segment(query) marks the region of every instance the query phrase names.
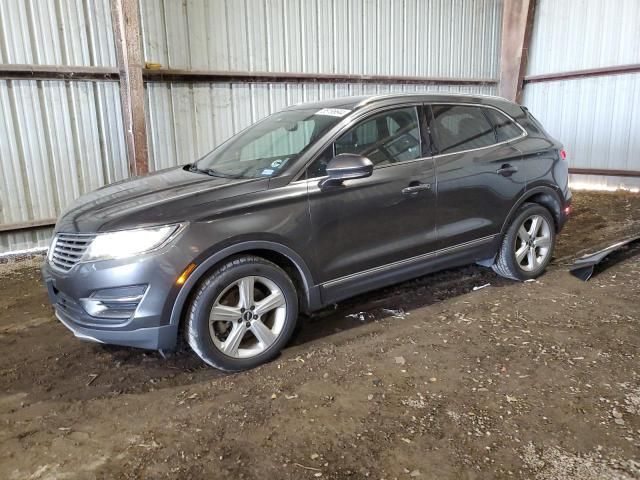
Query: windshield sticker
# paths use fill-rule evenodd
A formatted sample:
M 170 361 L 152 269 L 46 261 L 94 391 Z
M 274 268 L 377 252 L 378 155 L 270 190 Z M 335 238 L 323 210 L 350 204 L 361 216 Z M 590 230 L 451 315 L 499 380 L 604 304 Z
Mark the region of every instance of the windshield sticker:
M 272 175 L 274 172 L 274 170 L 272 169 L 265 169 L 260 173 L 263 175 Z
M 274 161 L 269 165 L 273 168 L 277 168 L 284 164 L 286 161 L 286 159 L 278 159 Z
M 325 108 L 320 110 L 315 114 L 320 115 L 322 115 L 338 117 L 343 117 L 352 111 L 347 109 L 331 108 Z

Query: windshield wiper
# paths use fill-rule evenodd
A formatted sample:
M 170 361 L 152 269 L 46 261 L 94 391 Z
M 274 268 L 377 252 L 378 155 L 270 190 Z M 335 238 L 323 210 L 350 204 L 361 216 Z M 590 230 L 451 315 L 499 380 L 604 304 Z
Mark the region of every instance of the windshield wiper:
M 232 175 L 221 172 L 211 168 L 201 169 L 197 167 L 195 163 L 188 166 L 189 171 L 199 173 L 205 174 L 211 176 L 225 178 L 241 178 L 241 176 L 236 175 Z

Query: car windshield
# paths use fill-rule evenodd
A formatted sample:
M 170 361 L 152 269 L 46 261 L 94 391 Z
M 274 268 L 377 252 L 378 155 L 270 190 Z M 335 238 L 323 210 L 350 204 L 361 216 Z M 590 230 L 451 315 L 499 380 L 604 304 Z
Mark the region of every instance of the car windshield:
M 243 178 L 270 177 L 278 175 L 294 162 L 317 139 L 342 119 L 350 111 L 339 109 L 305 109 L 278 112 L 249 127 L 197 161 L 190 169 L 216 176 Z

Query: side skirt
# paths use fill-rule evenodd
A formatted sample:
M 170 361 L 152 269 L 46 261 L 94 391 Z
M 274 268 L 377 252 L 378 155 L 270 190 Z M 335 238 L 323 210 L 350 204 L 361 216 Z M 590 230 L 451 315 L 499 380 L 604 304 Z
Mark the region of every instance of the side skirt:
M 499 243 L 500 235 L 493 235 L 469 242 L 407 259 L 335 279 L 320 285 L 322 304 L 327 305 L 366 292 L 401 282 L 437 271 L 482 261 L 495 255 Z

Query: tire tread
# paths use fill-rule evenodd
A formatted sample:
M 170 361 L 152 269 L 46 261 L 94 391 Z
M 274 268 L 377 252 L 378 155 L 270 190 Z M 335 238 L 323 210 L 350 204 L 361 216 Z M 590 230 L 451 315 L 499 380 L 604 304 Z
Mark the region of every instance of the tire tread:
M 196 313 L 204 295 L 212 283 L 216 282 L 219 277 L 228 271 L 248 264 L 251 265 L 260 264 L 282 270 L 278 265 L 263 258 L 253 255 L 242 255 L 231 259 L 221 264 L 209 273 L 204 281 L 197 286 L 197 292 L 188 309 L 188 314 L 185 320 L 185 325 L 184 332 L 185 340 L 191 349 L 205 362 L 209 365 L 217 369 L 227 372 L 235 372 L 243 370 L 242 368 L 231 368 L 209 357 L 205 358 L 201 351 L 196 328 L 194 328 Z M 295 287 L 289 278 L 289 280 L 295 292 Z
M 511 261 L 512 252 L 511 251 L 511 230 L 516 222 L 523 213 L 534 207 L 538 207 L 543 208 L 551 217 L 551 214 L 547 208 L 537 203 L 524 202 L 516 212 L 513 218 L 513 220 L 503 238 L 495 261 L 492 267 L 493 271 L 502 277 L 517 281 L 522 281 L 525 279 L 520 272 L 516 270 L 516 266 Z M 553 229 L 553 222 L 550 223 Z

